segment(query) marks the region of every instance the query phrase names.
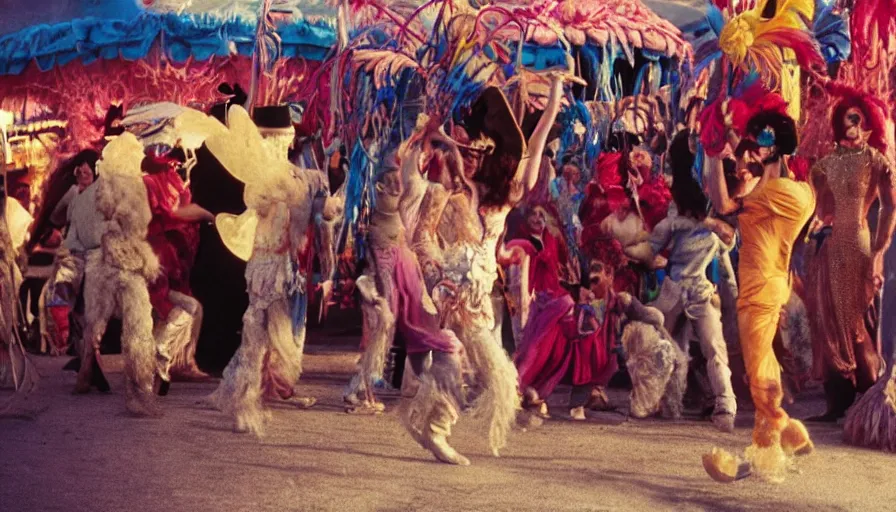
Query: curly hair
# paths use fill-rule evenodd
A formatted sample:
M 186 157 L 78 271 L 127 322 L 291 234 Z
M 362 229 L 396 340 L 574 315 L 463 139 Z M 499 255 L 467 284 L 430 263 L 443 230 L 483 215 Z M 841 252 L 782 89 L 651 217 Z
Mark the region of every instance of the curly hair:
M 862 114 L 864 119 L 862 124 L 862 128 L 871 132 L 868 144 L 882 153 L 886 153 L 888 147 L 885 130 L 886 122 L 886 105 L 878 99 L 870 95 L 862 93 L 855 89 L 844 86 L 838 86 L 833 92 L 843 97 L 833 109 L 831 123 L 835 142 L 845 139 L 847 130 L 844 120 L 846 113 L 853 108 L 858 109 Z
M 746 129 L 746 134 L 754 139 L 759 137 L 762 132 L 769 128 L 774 132 L 774 144 L 777 149 L 778 158 L 782 155 L 790 155 L 794 154 L 798 146 L 799 138 L 795 121 L 789 116 L 778 111 L 762 111 L 752 117 L 747 124 Z

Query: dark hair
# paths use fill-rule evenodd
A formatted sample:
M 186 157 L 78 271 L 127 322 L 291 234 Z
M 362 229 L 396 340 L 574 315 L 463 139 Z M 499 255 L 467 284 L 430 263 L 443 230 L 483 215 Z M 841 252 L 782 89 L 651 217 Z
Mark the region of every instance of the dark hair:
M 793 119 L 786 115 L 778 112 L 770 111 L 766 111 L 756 115 L 751 119 L 747 125 L 747 134 L 751 136 L 755 139 L 767 128 L 771 128 L 774 132 L 775 137 L 776 157 L 773 161 L 775 161 L 783 155 L 791 155 L 795 153 L 798 145 L 798 135 L 796 125 Z
M 99 154 L 97 151 L 90 149 L 85 149 L 74 156 L 67 164 L 63 164 L 63 168 L 68 168 L 72 173 L 79 167 L 84 164 L 87 164 L 90 168 L 95 179 L 97 177 L 96 164 L 99 159 Z
M 472 178 L 474 182 L 486 185 L 486 190 L 480 198 L 480 205 L 487 208 L 504 205 L 510 196 L 511 192 L 511 182 L 519 164 L 519 160 L 510 155 L 502 154 L 498 155 L 485 155 L 479 168 Z
M 671 190 L 672 198 L 680 214 L 701 219 L 705 217 L 708 204 L 708 200 L 703 191 L 701 186 L 693 176 L 691 171 L 694 165 L 695 157 L 690 151 L 688 143 L 688 130 L 681 130 L 673 139 L 669 152 L 669 162 L 672 169 L 673 180 Z

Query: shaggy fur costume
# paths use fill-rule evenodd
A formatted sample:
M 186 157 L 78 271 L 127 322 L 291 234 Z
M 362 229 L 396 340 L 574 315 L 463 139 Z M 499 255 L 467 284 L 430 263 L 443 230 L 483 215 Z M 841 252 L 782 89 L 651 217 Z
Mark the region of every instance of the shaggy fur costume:
M 365 407 L 375 407 L 376 401 L 373 391 L 373 383 L 382 377 L 388 350 L 390 349 L 395 327 L 395 318 L 389 306 L 388 302 L 376 289 L 375 277 L 369 273 L 360 277 L 355 283 L 361 297 L 361 308 L 363 316 L 363 339 L 364 351 L 358 363 L 358 372 L 353 378 L 347 389 L 345 397 L 347 402 L 362 401 Z
M 631 415 L 637 418 L 645 418 L 660 412 L 663 417 L 677 419 L 681 417 L 683 407 L 682 402 L 687 382 L 688 356 L 677 344 L 663 326 L 664 321 L 662 313 L 652 307 L 642 305 L 632 298 L 630 305 L 625 312 L 628 322 L 624 330 L 621 342 L 626 354 L 626 364 L 632 383 L 631 404 L 630 409 Z
M 147 284 L 157 278 L 160 272 L 159 261 L 146 239 L 151 213 L 140 169 L 140 163 L 143 157 L 143 147 L 132 134 L 127 133 L 112 140 L 104 149 L 102 159 L 98 164 L 99 180 L 96 201 L 98 210 L 103 217 L 101 252 L 88 259 L 85 283 L 86 329 L 82 351 L 82 360 L 76 391 L 85 393 L 89 388 L 93 364 L 98 358 L 100 342 L 111 316 L 120 316 L 122 320 L 122 349 L 125 360 L 127 410 L 136 415 L 161 416 L 152 390 L 156 351 L 153 329 L 152 311 Z

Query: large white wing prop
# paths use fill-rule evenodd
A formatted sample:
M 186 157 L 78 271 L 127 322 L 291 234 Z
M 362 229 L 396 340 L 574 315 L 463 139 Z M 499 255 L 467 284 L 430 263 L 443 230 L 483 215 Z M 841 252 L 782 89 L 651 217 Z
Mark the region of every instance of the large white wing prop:
M 215 221 L 216 228 L 225 246 L 236 256 L 244 261 L 248 261 L 252 254 L 255 234 L 258 223 L 258 216 L 254 210 L 250 209 L 240 215 L 236 215 L 225 213 L 217 215 Z

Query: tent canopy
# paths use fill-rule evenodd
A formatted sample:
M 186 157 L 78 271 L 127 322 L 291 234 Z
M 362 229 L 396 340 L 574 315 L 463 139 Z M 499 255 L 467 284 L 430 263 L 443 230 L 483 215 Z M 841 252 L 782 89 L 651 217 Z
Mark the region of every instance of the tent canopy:
M 200 62 L 216 56 L 252 55 L 255 37 L 255 20 L 226 11 L 198 14 L 171 12 L 164 10 L 143 11 L 133 0 L 49 0 L 47 10 L 29 13 L 29 7 L 15 5 L 3 11 L 14 15 L 0 22 L 0 46 L 0 75 L 20 75 L 33 61 L 42 72 L 79 59 L 85 64 L 101 59 L 137 60 L 146 56 L 157 41 L 166 56 L 175 62 L 184 62 L 191 58 Z M 281 19 L 276 29 L 281 41 L 281 57 L 302 57 L 309 60 L 321 60 L 335 41 L 335 33 L 331 21 L 313 21 L 291 15 Z M 28 0 L 9 0 L 24 5 Z

